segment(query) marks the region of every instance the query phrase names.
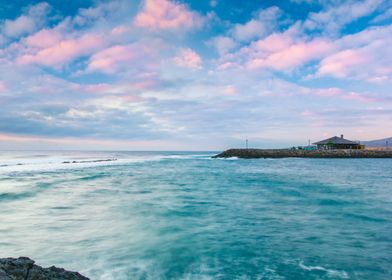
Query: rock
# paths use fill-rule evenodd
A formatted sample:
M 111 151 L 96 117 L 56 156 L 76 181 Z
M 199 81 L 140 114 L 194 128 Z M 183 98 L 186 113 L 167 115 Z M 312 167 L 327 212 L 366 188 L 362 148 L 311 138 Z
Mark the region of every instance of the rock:
M 34 261 L 26 257 L 21 257 L 17 258 L 0 258 L 0 279 L 3 280 L 89 280 L 89 278 L 85 277 L 80 274 L 76 272 L 68 271 L 62 268 L 58 268 L 54 266 L 48 268 L 44 268 L 35 264 L 34 265 Z
M 315 158 L 392 158 L 392 151 L 368 150 L 347 150 L 343 149 L 329 150 L 315 150 L 311 151 L 305 150 L 281 149 L 229 149 L 217 155 L 213 156 L 213 158 L 227 158 L 231 157 L 246 158 L 283 158 L 292 157 Z

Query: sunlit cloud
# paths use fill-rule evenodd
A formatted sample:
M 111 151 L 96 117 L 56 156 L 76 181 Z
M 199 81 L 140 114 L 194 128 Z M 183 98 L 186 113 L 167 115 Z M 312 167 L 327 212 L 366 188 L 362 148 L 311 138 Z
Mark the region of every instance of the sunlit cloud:
M 124 146 L 151 147 L 154 142 L 159 150 L 174 146 L 201 149 L 203 145 L 218 148 L 243 140 L 244 135 L 258 139 L 286 139 L 286 143 L 301 142 L 305 136 L 319 139 L 322 132 L 334 134 L 334 130 L 346 131 L 359 139 L 391 137 L 387 128 L 392 120 L 392 56 L 388 47 L 392 42 L 392 26 L 388 18 L 390 8 L 386 0 L 336 1 L 293 0 L 271 5 L 252 2 L 234 11 L 228 1 L 208 1 L 204 4 L 191 0 L 115 0 L 111 1 L 95 1 L 90 6 L 66 8 L 53 2 L 43 2 L 25 6 L 12 5 L 0 20 L 0 147 L 14 140 L 24 144 L 44 142 L 53 145 L 83 146 L 83 139 L 96 146 L 103 145 L 113 147 L 117 142 Z M 298 7 L 304 9 L 298 14 Z M 343 117 L 348 123 L 342 124 Z
M 177 65 L 181 67 L 184 67 L 196 69 L 201 67 L 202 61 L 201 57 L 195 52 L 193 50 L 189 49 L 184 49 L 180 51 L 178 55 L 174 60 Z
M 35 5 L 32 5 L 27 8 L 25 13 L 14 19 L 5 19 L 2 23 L 1 29 L 4 35 L 11 38 L 16 38 L 33 32 L 37 30 L 41 27 L 45 25 L 47 20 L 47 16 L 51 9 L 50 5 L 46 2 L 42 2 Z
M 196 27 L 200 27 L 203 23 L 203 19 L 198 13 L 191 11 L 183 4 L 168 0 L 145 0 L 144 5 L 142 11 L 136 16 L 135 21 L 135 25 L 139 27 L 155 29 L 187 29 Z
M 20 64 L 39 64 L 43 65 L 56 67 L 61 66 L 81 56 L 90 54 L 104 44 L 103 38 L 98 35 L 86 34 L 79 38 L 75 39 L 67 39 L 55 42 L 53 38 L 48 38 L 48 40 L 55 44 L 37 51 L 32 50 L 31 53 L 25 54 L 17 58 L 17 62 Z

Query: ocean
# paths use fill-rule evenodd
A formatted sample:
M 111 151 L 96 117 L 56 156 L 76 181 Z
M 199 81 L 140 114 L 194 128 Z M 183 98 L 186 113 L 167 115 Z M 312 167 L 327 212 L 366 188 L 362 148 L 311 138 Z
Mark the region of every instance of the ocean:
M 28 256 L 44 267 L 54 265 L 79 272 L 92 279 L 343 279 L 392 279 L 392 159 L 236 159 L 211 159 L 213 152 L 0 152 L 0 257 Z

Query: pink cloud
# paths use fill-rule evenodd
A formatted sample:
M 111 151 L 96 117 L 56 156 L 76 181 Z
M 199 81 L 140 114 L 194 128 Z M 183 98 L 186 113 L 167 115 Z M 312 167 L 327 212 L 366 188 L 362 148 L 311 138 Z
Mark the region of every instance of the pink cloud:
M 193 50 L 189 49 L 183 49 L 180 53 L 174 60 L 177 65 L 183 67 L 196 69 L 201 67 L 202 61 L 201 57 L 195 52 Z
M 333 46 L 329 42 L 322 40 L 314 40 L 307 43 L 302 43 L 294 44 L 280 51 L 274 52 L 270 54 L 265 57 L 257 57 L 249 61 L 247 65 L 250 69 L 259 68 L 270 68 L 283 71 L 290 70 L 294 68 L 302 65 L 310 61 L 318 59 L 327 53 L 331 50 Z
M 141 56 L 142 52 L 148 52 L 145 46 L 141 46 L 137 44 L 131 44 L 129 45 L 119 45 L 113 46 L 103 50 L 96 53 L 91 57 L 88 65 L 87 70 L 94 71 L 100 71 L 106 73 L 114 73 L 125 65 L 129 65 L 130 62 Z
M 105 93 L 110 90 L 110 85 L 108 84 L 101 83 L 99 84 L 94 84 L 84 85 L 83 88 L 85 91 L 93 93 Z
M 4 82 L 0 81 L 0 93 L 3 92 L 7 91 L 8 89 L 8 88 Z
M 128 30 L 125 26 L 119 25 L 121 26 L 117 26 L 111 30 L 111 34 L 116 35 L 121 35 L 127 32 Z
M 127 103 L 132 103 L 140 101 L 140 98 L 138 96 L 130 94 L 126 94 L 128 95 L 124 95 L 120 97 Z
M 371 77 L 367 79 L 369 82 L 378 83 L 382 84 L 383 83 L 389 80 L 389 79 L 388 75 L 379 75 L 381 76 L 377 76 Z M 391 73 L 392 71 L 392 70 L 390 71 Z
M 76 39 L 63 40 L 52 46 L 42 49 L 35 53 L 31 54 L 26 54 L 18 57 L 17 62 L 20 64 L 34 64 L 34 63 L 43 65 L 56 67 L 61 66 L 81 56 L 86 55 L 101 47 L 104 43 L 103 39 L 100 36 L 88 34 Z
M 370 96 L 366 93 L 352 92 L 347 92 L 342 89 L 334 87 L 330 88 L 318 89 L 312 89 L 309 93 L 314 93 L 319 96 L 324 97 L 328 97 L 339 98 L 345 100 L 350 100 L 365 103 L 381 102 L 382 100 L 378 98 Z
M 55 45 L 59 43 L 62 39 L 62 34 L 52 29 L 43 29 L 38 32 L 34 34 L 27 37 L 23 40 L 27 46 L 32 47 L 43 48 L 47 48 Z
M 335 46 L 335 51 L 327 55 L 319 64 L 315 76 L 331 76 L 337 78 L 346 78 L 360 80 L 366 80 L 375 83 L 383 83 L 389 80 L 392 73 L 392 62 L 389 48 L 385 47 L 392 44 L 392 40 L 390 35 L 392 30 L 392 26 L 387 26 L 383 27 L 372 27 L 358 33 L 345 36 L 331 43 Z
M 366 95 L 360 94 L 356 92 L 349 92 L 343 96 L 343 99 L 350 100 L 358 101 L 359 102 L 367 103 L 382 102 L 382 100 Z
M 158 82 L 152 79 L 149 80 L 148 79 L 134 83 L 118 84 L 113 84 L 101 83 L 97 84 L 79 85 L 78 89 L 89 93 L 106 94 L 111 94 L 125 96 L 129 96 L 131 92 L 136 92 L 151 89 L 157 86 Z
M 255 49 L 260 50 L 270 53 L 272 53 L 282 51 L 289 48 L 291 46 L 293 42 L 293 38 L 289 34 L 283 33 L 275 33 L 271 35 L 262 40 L 257 41 L 251 46 Z
M 223 90 L 224 94 L 229 95 L 235 95 L 239 92 L 238 91 L 236 87 L 232 85 L 229 85 L 223 88 L 225 89 Z
M 319 115 L 315 112 L 308 110 L 306 110 L 302 112 L 301 113 L 300 115 L 307 118 L 312 118 L 316 116 L 317 116 Z
M 129 88 L 135 90 L 148 90 L 153 88 L 157 86 L 158 85 L 157 81 L 153 80 L 147 80 L 143 81 L 135 83 L 129 85 Z
M 274 33 L 263 39 L 255 41 L 233 53 L 223 53 L 219 63 L 219 69 L 229 66 L 242 65 L 249 69 L 272 69 L 282 71 L 290 71 L 312 61 L 316 61 L 322 59 L 338 47 L 332 42 L 323 38 L 315 39 L 308 41 L 301 37 L 300 32 L 301 28 L 300 24 L 296 23 L 282 33 Z
M 386 46 L 390 45 L 392 41 L 389 36 L 374 41 L 364 47 L 348 49 L 335 53 L 327 57 L 320 62 L 318 70 L 316 74 L 318 76 L 330 76 L 338 78 L 347 78 L 361 80 L 366 80 L 375 83 L 383 83 L 389 80 L 392 73 L 392 61 L 389 50 Z
M 339 88 L 327 88 L 323 89 L 316 89 L 315 92 L 317 95 L 325 97 L 331 97 L 341 95 L 343 92 L 343 90 Z
M 189 10 L 186 5 L 175 2 L 168 0 L 145 0 L 144 7 L 142 11 L 136 16 L 135 21 L 135 25 L 139 27 L 143 27 L 153 29 L 188 29 L 194 27 L 200 27 L 203 21 L 200 15 L 196 13 Z
M 237 64 L 232 62 L 227 62 L 220 64 L 217 69 L 220 70 L 225 70 L 233 68 L 236 68 L 241 67 Z
M 363 64 L 369 61 L 370 57 L 364 53 L 357 50 L 346 50 L 339 52 L 330 56 L 326 58 L 321 62 L 319 67 L 318 74 L 323 75 L 330 75 L 338 77 L 343 77 L 347 76 L 348 72 L 349 72 L 351 67 L 355 67 L 361 64 Z

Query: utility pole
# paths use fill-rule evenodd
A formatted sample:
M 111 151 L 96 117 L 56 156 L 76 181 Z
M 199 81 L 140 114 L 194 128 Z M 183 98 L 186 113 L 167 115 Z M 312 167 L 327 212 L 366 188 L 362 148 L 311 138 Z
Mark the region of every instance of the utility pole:
M 388 144 L 389 144 L 387 139 L 386 142 L 386 150 L 389 150 Z
M 246 149 L 248 149 L 248 139 L 246 139 Z

